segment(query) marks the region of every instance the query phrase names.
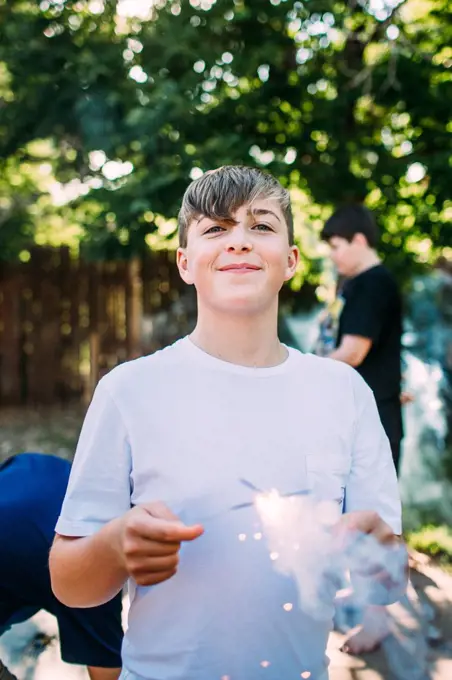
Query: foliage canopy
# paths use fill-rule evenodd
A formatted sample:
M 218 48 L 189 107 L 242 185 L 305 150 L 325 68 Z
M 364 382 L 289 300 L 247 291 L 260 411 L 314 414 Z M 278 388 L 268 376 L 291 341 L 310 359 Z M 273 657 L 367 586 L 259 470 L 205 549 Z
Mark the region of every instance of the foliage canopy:
M 86 248 L 105 257 L 125 255 L 172 241 L 179 200 L 191 176 L 225 163 L 257 164 L 266 167 L 296 191 L 296 221 L 305 256 L 304 275 L 315 278 L 315 234 L 331 207 L 347 201 L 363 201 L 377 212 L 383 230 L 382 249 L 398 272 L 410 272 L 415 261 L 427 261 L 436 249 L 452 246 L 451 156 L 452 126 L 450 119 L 452 48 L 452 10 L 447 0 L 363 0 L 346 3 L 335 0 L 189 0 L 104 2 L 100 0 L 0 0 L 0 253 L 3 258 L 15 257 L 32 238 L 81 238 Z

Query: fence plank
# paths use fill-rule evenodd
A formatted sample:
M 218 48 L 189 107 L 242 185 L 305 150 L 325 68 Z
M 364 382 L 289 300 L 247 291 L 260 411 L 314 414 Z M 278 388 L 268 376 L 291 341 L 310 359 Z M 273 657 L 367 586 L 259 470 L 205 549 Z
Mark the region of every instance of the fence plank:
M 147 318 L 147 328 L 154 328 L 153 320 L 158 318 L 161 327 L 162 312 L 168 313 L 184 287 L 178 275 L 174 254 L 166 252 L 149 253 L 141 260 L 136 258 L 128 262 L 88 262 L 70 254 L 68 248 L 32 247 L 30 262 L 2 266 L 0 273 L 0 405 L 53 403 L 75 397 L 89 399 L 99 378 L 118 363 L 159 348 L 163 342 L 157 337 L 142 339 L 143 315 Z M 165 332 L 164 342 L 168 341 L 172 333 Z
M 142 310 L 141 263 L 137 257 L 127 263 L 126 304 L 126 324 L 127 354 L 129 360 L 139 356 L 141 352 L 141 334 Z
M 0 404 L 19 403 L 22 395 L 21 372 L 21 359 L 22 349 L 20 303 L 21 280 L 16 273 L 9 271 L 5 279 L 1 283 L 2 302 L 1 317 L 2 328 L 0 348 Z

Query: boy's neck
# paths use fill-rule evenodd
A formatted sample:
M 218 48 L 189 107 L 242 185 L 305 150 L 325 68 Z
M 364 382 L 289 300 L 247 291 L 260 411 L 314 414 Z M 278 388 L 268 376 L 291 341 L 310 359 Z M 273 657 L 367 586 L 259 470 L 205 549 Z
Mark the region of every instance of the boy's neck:
M 197 324 L 190 338 L 195 345 L 210 355 L 233 364 L 250 367 L 270 367 L 283 363 L 287 357 L 287 350 L 279 341 L 277 331 L 277 314 L 273 309 L 271 314 L 261 315 L 248 315 L 242 314 L 234 316 L 219 314 L 209 310 L 199 310 Z
M 353 276 L 356 276 L 382 263 L 376 251 L 372 249 L 370 249 L 365 252 L 354 273 Z

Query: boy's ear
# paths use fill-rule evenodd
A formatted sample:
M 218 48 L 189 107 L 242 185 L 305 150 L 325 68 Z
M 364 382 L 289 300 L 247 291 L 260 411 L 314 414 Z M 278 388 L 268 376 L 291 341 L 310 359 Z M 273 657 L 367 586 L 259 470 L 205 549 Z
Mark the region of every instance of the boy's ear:
M 359 232 L 354 235 L 351 242 L 362 247 L 363 246 L 368 246 L 368 242 L 366 236 Z
M 185 283 L 189 285 L 193 284 L 193 279 L 190 272 L 188 263 L 188 259 L 186 249 L 179 247 L 177 251 L 177 258 L 176 260 L 180 276 Z
M 297 246 L 291 246 L 289 251 L 287 268 L 286 269 L 285 280 L 288 281 L 294 276 L 298 266 L 300 259 L 300 254 L 299 250 Z

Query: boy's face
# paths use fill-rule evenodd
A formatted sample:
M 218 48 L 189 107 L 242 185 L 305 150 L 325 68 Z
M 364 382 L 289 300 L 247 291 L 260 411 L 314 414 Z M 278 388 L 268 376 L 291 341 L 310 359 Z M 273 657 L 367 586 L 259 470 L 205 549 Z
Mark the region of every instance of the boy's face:
M 350 242 L 346 239 L 342 237 L 336 236 L 331 237 L 328 242 L 330 247 L 330 256 L 339 274 L 347 277 L 351 277 L 358 271 L 366 249 L 367 243 L 366 239 L 360 234 L 356 234 Z
M 289 245 L 287 225 L 278 202 L 270 199 L 257 199 L 251 204 L 246 204 L 238 209 L 231 222 L 223 222 L 202 216 L 189 225 L 187 247 L 178 249 L 178 265 L 181 276 L 186 283 L 195 285 L 199 303 L 217 311 L 235 313 L 239 312 L 254 313 L 264 310 L 275 303 L 281 286 L 294 275 L 299 259 L 298 248 Z

